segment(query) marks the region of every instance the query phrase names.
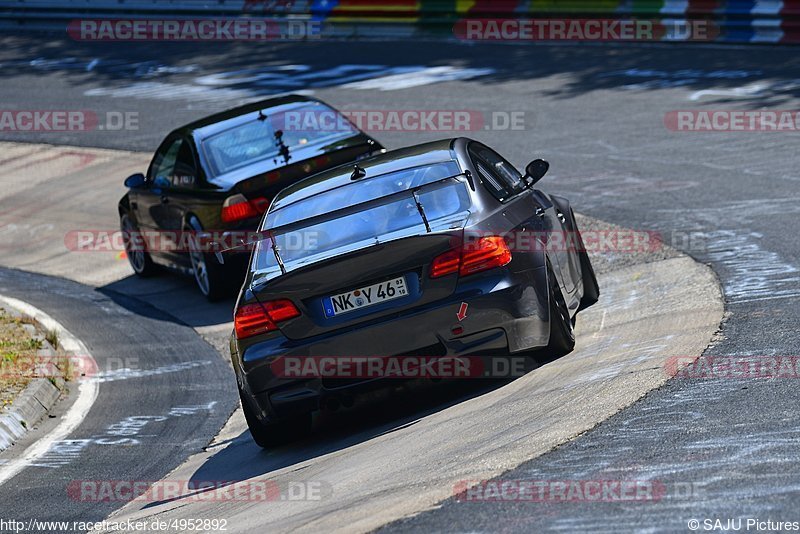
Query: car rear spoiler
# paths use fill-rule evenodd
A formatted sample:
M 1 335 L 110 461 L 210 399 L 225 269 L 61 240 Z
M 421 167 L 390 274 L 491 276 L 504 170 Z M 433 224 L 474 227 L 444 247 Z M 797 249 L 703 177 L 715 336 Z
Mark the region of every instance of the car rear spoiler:
M 454 181 L 461 176 L 466 176 L 463 172 L 440 180 L 356 204 L 266 230 L 262 230 L 252 234 L 255 240 L 242 241 L 237 246 L 215 252 L 217 258 L 220 263 L 224 263 L 223 253 L 241 250 L 242 251 L 254 246 L 260 241 L 267 239 L 270 241 L 272 250 L 283 275 L 287 272 L 280 255 L 280 251 L 273 236 L 285 234 L 318 224 L 324 223 L 329 221 L 392 202 L 397 199 L 405 198 L 411 195 L 418 210 L 427 232 L 431 233 L 431 227 L 424 208 L 419 199 L 419 191 L 430 188 L 448 182 Z

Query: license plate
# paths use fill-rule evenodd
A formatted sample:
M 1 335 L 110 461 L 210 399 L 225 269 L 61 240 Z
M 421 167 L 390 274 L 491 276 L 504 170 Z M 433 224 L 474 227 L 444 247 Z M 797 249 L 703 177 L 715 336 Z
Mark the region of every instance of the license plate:
M 408 293 L 404 277 L 400 277 L 373 285 L 325 298 L 323 304 L 326 317 L 333 317 L 388 301 L 407 296 Z

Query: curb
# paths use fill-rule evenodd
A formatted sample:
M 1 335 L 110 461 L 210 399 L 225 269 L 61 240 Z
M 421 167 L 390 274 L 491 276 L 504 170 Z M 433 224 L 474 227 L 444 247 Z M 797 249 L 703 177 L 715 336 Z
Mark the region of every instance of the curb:
M 9 448 L 45 417 L 61 396 L 65 384 L 64 380 L 59 378 L 52 381 L 47 378 L 35 378 L 16 396 L 8 411 L 0 415 L 0 452 Z M 15 315 L 27 316 L 26 312 L 15 305 L 13 300 L 0 295 L 0 306 Z M 42 339 L 44 348 L 38 352 L 41 357 L 53 356 L 57 353 L 48 341 Z M 43 325 L 37 321 L 40 330 L 44 330 Z
M 40 378 L 32 381 L 14 401 L 8 412 L 0 416 L 0 453 L 12 445 L 45 416 L 61 396 L 61 390 L 51 383 L 48 379 Z

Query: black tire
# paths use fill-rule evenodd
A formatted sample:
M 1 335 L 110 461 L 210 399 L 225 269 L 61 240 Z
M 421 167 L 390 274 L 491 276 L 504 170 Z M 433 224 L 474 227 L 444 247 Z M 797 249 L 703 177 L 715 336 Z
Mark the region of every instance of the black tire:
M 599 285 L 594 271 L 587 253 L 584 249 L 580 254 L 580 259 L 584 291 L 578 310 L 580 311 L 589 307 L 598 302 L 600 294 Z
M 239 392 L 242 408 L 251 435 L 256 444 L 262 448 L 267 449 L 271 449 L 300 439 L 309 433 L 311 426 L 311 414 L 309 413 L 295 419 L 267 424 L 260 422 L 252 411 L 249 402 L 245 399 L 245 395 L 240 388 Z
M 127 258 L 135 274 L 140 277 L 149 277 L 155 274 L 158 270 L 144 244 L 144 240 L 134 240 L 141 242 L 142 246 L 138 248 L 129 236 L 140 231 L 137 225 L 127 213 L 123 213 L 120 217 L 120 226 Z
M 550 311 L 550 337 L 549 342 L 544 351 L 548 357 L 559 357 L 570 353 L 574 348 L 575 344 L 574 325 L 557 280 L 548 263 L 548 276 Z
M 200 249 L 189 251 L 189 258 L 192 268 L 192 273 L 199 290 L 211 302 L 215 302 L 223 299 L 231 294 L 231 285 L 224 268 L 217 259 L 215 254 L 208 253 Z M 198 232 L 202 231 L 202 227 L 196 218 L 192 217 L 184 231 L 191 232 Z M 192 239 L 190 243 L 195 242 Z
M 583 285 L 583 295 L 577 311 L 580 311 L 589 307 L 598 302 L 600 294 L 600 291 L 596 276 L 577 225 L 574 213 L 570 210 L 575 232 L 577 233 L 579 241 L 579 253 L 581 270 Z

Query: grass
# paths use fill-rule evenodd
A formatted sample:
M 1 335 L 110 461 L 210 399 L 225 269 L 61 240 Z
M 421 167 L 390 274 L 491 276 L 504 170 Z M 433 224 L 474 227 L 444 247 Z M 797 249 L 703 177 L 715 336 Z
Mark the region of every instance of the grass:
M 31 335 L 24 325 L 35 324 L 32 319 L 25 317 L 15 317 L 0 309 L 0 407 L 5 407 L 12 403 L 15 397 L 37 374 L 38 351 L 44 347 L 44 342 Z M 45 337 L 52 346 L 57 347 L 58 337 L 55 332 L 48 332 Z

